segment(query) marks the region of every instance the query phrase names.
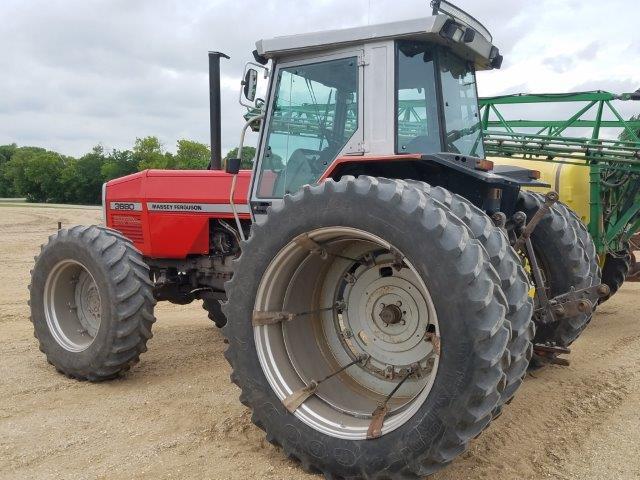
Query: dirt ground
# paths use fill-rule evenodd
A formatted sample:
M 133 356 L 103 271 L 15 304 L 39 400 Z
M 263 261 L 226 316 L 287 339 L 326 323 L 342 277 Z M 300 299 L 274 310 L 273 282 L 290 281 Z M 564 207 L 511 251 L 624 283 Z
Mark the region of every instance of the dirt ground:
M 0 426 L 0 478 L 121 479 L 207 478 L 214 479 L 274 478 L 291 480 L 320 478 L 306 474 L 265 441 L 263 433 L 251 424 L 249 411 L 238 402 L 238 389 L 229 382 L 229 368 L 222 354 L 225 347 L 221 335 L 207 319 L 199 304 L 187 306 L 160 305 L 156 310 L 158 319 L 150 345 L 140 364 L 122 379 L 100 384 L 79 383 L 57 374 L 38 350 L 28 318 L 27 289 L 30 266 L 40 243 L 55 230 L 58 219 L 66 225 L 99 222 L 100 210 L 0 205 Z M 529 377 L 516 399 L 465 454 L 433 480 L 499 479 L 626 480 L 640 477 L 640 283 L 626 285 L 612 300 L 600 308 L 590 327 L 574 346 L 570 367 L 550 367 Z

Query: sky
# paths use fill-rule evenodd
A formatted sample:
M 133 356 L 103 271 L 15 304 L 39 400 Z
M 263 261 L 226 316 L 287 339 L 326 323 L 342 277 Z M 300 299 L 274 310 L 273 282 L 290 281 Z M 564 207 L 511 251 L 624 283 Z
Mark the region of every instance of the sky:
M 223 152 L 237 145 L 245 109 L 238 104 L 239 84 L 245 62 L 252 60 L 251 53 L 258 38 L 370 24 L 430 15 L 428 1 L 404 0 L 4 0 L 0 1 L 0 143 L 40 146 L 78 157 L 99 143 L 107 148 L 130 149 L 137 137 L 157 135 L 169 151 L 175 151 L 176 140 L 186 138 L 209 143 L 207 51 L 225 51 L 232 59 L 223 63 L 222 120 Z M 502 69 L 477 74 L 480 96 L 525 92 L 561 92 L 600 89 L 620 93 L 640 89 L 640 3 L 634 0 L 552 0 L 532 1 L 508 0 L 459 0 L 454 3 L 468 11 L 488 27 L 505 58 Z M 509 112 L 514 118 L 544 116 L 561 119 L 569 116 L 565 106 L 555 110 L 547 105 L 543 111 Z M 624 117 L 640 112 L 640 102 L 616 102 Z

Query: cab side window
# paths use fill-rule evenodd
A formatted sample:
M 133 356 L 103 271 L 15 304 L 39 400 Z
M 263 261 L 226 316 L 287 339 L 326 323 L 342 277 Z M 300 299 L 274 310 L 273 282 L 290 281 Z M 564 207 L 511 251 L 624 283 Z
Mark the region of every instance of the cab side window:
M 314 183 L 341 151 L 358 128 L 358 75 L 357 56 L 279 69 L 276 92 L 273 104 L 265 148 L 261 164 L 258 188 L 258 196 L 262 198 L 281 198 L 285 194 L 294 192 L 303 185 Z

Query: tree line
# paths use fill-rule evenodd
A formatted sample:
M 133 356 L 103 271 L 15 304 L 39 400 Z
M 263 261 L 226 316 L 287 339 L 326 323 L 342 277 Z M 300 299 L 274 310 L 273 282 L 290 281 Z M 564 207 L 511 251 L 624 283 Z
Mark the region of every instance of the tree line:
M 142 138 L 137 138 L 132 149 L 128 150 L 108 149 L 98 144 L 88 153 L 77 158 L 37 147 L 10 145 L 0 145 L 0 197 L 8 198 L 19 197 L 31 202 L 67 203 L 72 204 L 101 204 L 101 186 L 106 181 L 149 168 L 158 169 L 207 169 L 210 159 L 210 149 L 208 145 L 187 139 L 178 140 L 176 153 L 168 152 L 156 136 L 149 136 Z M 245 147 L 243 151 L 242 168 L 251 168 L 255 151 L 254 147 Z M 225 158 L 237 157 L 237 148 L 228 152 Z
M 97 145 L 88 153 L 78 158 L 68 156 L 42 148 L 25 146 L 19 148 L 16 144 L 0 145 L 0 198 L 21 197 L 30 202 L 40 202 L 82 204 L 101 204 L 101 186 L 106 181 L 146 169 L 207 169 L 210 159 L 210 149 L 208 145 L 187 139 L 177 140 L 176 153 L 167 152 L 157 137 L 150 136 L 142 138 L 137 138 L 131 150 L 106 149 L 101 145 Z M 244 147 L 241 168 L 251 168 L 255 152 L 254 147 Z M 224 159 L 237 157 L 237 148 L 228 151 Z M 625 131 L 618 136 L 620 140 L 631 140 L 630 135 Z M 271 160 L 282 166 L 282 159 L 275 154 Z M 630 120 L 640 120 L 640 115 L 632 116 Z

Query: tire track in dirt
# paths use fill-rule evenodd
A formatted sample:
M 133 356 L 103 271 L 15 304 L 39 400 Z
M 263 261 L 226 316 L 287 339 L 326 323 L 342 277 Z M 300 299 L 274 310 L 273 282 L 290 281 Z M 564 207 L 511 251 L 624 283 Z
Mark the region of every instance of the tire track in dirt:
M 530 376 L 514 401 L 476 442 L 460 462 L 456 462 L 435 478 L 452 480 L 466 475 L 472 478 L 536 479 L 549 477 L 562 479 L 585 478 L 568 476 L 564 473 L 571 455 L 586 449 L 585 444 L 591 431 L 615 417 L 621 407 L 631 396 L 639 393 L 640 334 L 626 335 L 617 338 L 612 330 L 614 322 L 639 331 L 632 312 L 624 313 L 626 322 L 615 320 L 606 325 L 599 324 L 597 317 L 585 335 L 585 342 L 580 341 L 575 344 L 571 357 L 572 367 L 549 367 Z M 598 351 L 590 348 L 595 344 L 606 347 Z

